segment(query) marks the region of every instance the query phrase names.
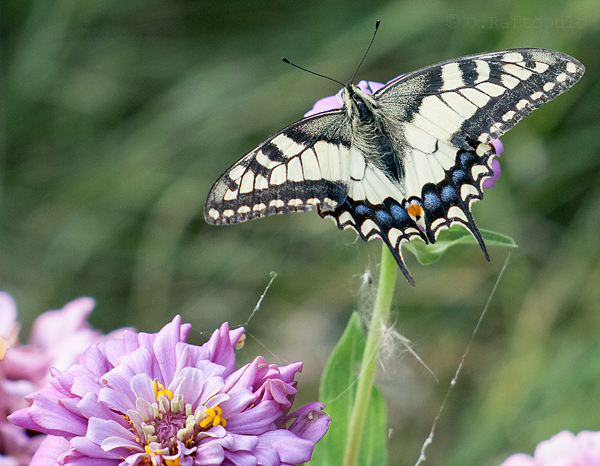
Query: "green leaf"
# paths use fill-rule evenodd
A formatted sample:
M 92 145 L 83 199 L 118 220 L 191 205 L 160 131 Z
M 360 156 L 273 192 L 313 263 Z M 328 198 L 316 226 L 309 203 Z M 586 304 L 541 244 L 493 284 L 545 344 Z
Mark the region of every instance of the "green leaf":
M 350 417 L 353 408 L 356 389 L 356 383 L 365 346 L 365 336 L 362 328 L 360 316 L 355 312 L 351 317 L 345 331 L 330 357 L 324 371 L 321 381 L 319 398 L 326 406 L 325 410 L 332 420 L 329 430 L 322 440 L 316 446 L 310 464 L 312 466 L 339 466 L 343 461 Z M 360 466 L 380 466 L 386 464 L 387 448 L 386 442 L 387 434 L 385 403 L 380 391 L 374 386 L 369 403 L 369 412 L 362 439 L 359 462 Z
M 469 244 L 478 245 L 476 240 L 467 229 L 458 224 L 448 229 L 441 231 L 437 239 L 435 244 L 426 244 L 420 241 L 414 241 L 404 244 L 404 248 L 412 253 L 422 265 L 427 265 L 437 260 L 451 247 L 457 245 Z M 482 229 L 480 232 L 487 246 L 499 246 L 513 248 L 518 247 L 512 238 L 492 231 Z

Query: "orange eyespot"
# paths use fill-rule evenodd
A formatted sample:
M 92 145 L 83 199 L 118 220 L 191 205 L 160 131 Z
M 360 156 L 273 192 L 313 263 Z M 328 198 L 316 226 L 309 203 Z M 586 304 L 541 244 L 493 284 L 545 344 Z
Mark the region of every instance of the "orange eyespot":
M 418 220 L 422 217 L 423 213 L 423 209 L 421 205 L 415 202 L 409 205 L 407 209 L 408 214 L 412 217 L 417 219 Z

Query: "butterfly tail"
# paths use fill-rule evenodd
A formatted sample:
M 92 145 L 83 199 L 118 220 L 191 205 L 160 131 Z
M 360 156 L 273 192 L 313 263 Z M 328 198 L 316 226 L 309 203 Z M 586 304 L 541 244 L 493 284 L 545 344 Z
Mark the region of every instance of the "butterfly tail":
M 383 240 L 387 245 L 403 275 L 411 286 L 415 288 L 416 284 L 414 280 L 410 274 L 403 260 L 401 250 L 401 246 L 402 242 L 398 242 L 396 247 L 392 246 L 390 242 L 384 237 L 382 237 Z
M 469 198 L 469 201 L 464 201 L 459 195 L 448 196 L 444 197 L 440 192 L 440 187 L 432 184 L 425 185 L 423 189 L 424 209 L 424 214 L 426 227 L 424 232 L 427 239 L 431 244 L 434 244 L 441 229 L 452 226 L 454 224 L 459 223 L 469 230 L 469 231 L 476 240 L 483 252 L 486 259 L 490 261 L 487 249 L 481 234 L 475 222 L 470 210 L 470 203 L 481 199 L 483 195 L 481 189 L 477 185 L 483 181 L 474 181 L 470 184 L 478 190 L 478 194 Z M 447 187 L 451 184 L 453 188 L 452 192 L 457 193 L 461 189 L 447 177 Z M 461 217 L 452 216 L 452 213 L 457 214 L 451 210 L 456 208 L 460 209 Z
M 467 227 L 471 233 L 478 243 L 483 252 L 486 259 L 489 263 L 490 258 L 485 244 L 481 234 L 472 216 L 470 211 L 467 211 L 467 216 L 469 220 Z
M 489 261 L 489 255 L 484 241 L 471 213 L 471 205 L 483 198 L 483 184 L 484 180 L 494 175 L 492 167 L 492 161 L 496 153 L 494 146 L 473 141 L 474 150 L 458 150 L 455 165 L 446 172 L 445 179 L 436 184 L 428 183 L 423 186 L 421 196 L 425 226 L 424 233 L 430 243 L 434 244 L 440 231 L 455 224 L 460 224 L 469 230 L 483 251 L 485 258 Z

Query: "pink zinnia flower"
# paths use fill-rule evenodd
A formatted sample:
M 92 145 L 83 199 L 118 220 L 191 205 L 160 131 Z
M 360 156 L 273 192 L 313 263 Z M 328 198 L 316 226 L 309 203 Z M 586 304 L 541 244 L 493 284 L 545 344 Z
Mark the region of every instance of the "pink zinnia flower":
M 332 96 L 325 97 L 319 100 L 314 104 L 313 108 L 304 115 L 306 117 L 331 110 L 340 109 L 344 106 L 343 94 L 344 90 L 342 88 L 339 92 Z M 493 176 L 485 179 L 482 185 L 482 189 L 488 189 L 494 187 L 496 181 L 500 176 L 501 172 L 500 163 L 495 157 L 492 161 Z M 359 89 L 368 94 L 373 94 L 386 85 L 377 82 L 361 80 L 357 85 Z M 496 139 L 491 142 L 496 151 L 496 157 L 500 157 L 503 151 L 503 146 L 500 140 Z M 401 75 L 388 82 L 388 84 L 402 76 Z
M 600 432 L 582 431 L 575 435 L 568 431 L 562 431 L 548 440 L 543 441 L 537 445 L 533 457 L 529 455 L 522 453 L 515 454 L 506 459 L 500 466 L 596 466 L 600 465 Z
M 125 332 L 122 339 L 106 340 L 87 349 L 78 363 L 64 372 L 52 371 L 51 386 L 29 395 L 32 406 L 9 417 L 17 425 L 51 434 L 34 458 L 32 465 L 40 464 L 60 452 L 57 461 L 43 464 L 122 465 L 292 465 L 310 460 L 315 443 L 327 432 L 330 420 L 320 403 L 312 403 L 288 415 L 296 392 L 294 377 L 302 368 L 301 362 L 284 366 L 268 365 L 261 356 L 236 371 L 234 349 L 243 333 L 243 327 L 230 331 L 226 322 L 202 347 L 185 343 L 191 327 L 178 316 L 156 334 Z

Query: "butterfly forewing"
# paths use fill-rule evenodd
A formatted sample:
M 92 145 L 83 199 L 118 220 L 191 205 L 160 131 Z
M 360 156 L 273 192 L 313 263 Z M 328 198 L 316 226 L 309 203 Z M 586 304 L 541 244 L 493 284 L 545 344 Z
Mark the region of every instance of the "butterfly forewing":
M 405 124 L 410 124 L 429 133 L 431 138 L 420 141 L 418 145 L 432 144 L 432 138 L 444 140 L 459 148 L 473 149 L 469 142 L 475 140 L 487 143 L 505 133 L 530 112 L 568 89 L 579 80 L 584 71 L 583 65 L 568 55 L 546 49 L 512 49 L 467 56 L 430 66 L 398 78 L 387 85 L 375 94 L 383 110 L 390 119 Z M 420 131 L 415 139 L 423 135 Z
M 350 155 L 351 139 L 350 128 L 342 111 L 332 111 L 298 121 L 268 139 L 227 170 L 212 187 L 205 206 L 205 219 L 211 224 L 230 224 L 271 215 L 310 210 L 316 207 L 326 210 L 331 210 L 343 202 L 347 194 L 347 188 L 350 171 Z
M 370 97 L 353 86 L 346 87 L 346 97 L 353 94 L 357 107 L 347 97 L 344 109 L 311 116 L 293 124 L 272 136 L 233 165 L 213 186 L 205 205 L 205 218 L 211 224 L 228 224 L 279 213 L 317 209 L 322 217 L 331 217 L 340 229 L 353 228 L 364 241 L 379 237 L 388 245 L 408 281 L 414 284 L 402 260 L 401 245 L 415 238 L 434 243 L 440 230 L 455 224 L 462 224 L 471 231 L 487 256 L 485 246 L 471 214 L 471 204 L 482 198 L 482 181 L 493 175 L 492 160 L 496 154 L 493 141 L 510 129 L 527 114 L 566 90 L 579 80 L 584 71 L 583 65 L 568 55 L 543 49 L 514 49 L 467 56 L 430 66 L 395 79 Z

